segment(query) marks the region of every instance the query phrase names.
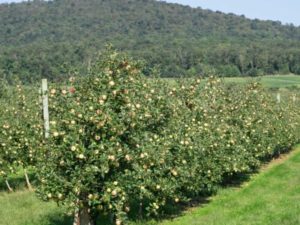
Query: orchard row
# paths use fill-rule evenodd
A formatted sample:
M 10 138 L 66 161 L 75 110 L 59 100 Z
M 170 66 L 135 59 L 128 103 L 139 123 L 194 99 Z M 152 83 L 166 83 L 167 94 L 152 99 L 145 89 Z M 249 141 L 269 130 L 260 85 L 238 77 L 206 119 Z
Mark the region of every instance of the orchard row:
M 36 168 L 36 174 L 39 180 L 36 191 L 43 200 L 53 200 L 66 205 L 74 214 L 78 224 L 93 224 L 98 214 L 107 213 L 113 215 L 116 224 L 126 223 L 127 214 L 142 211 L 152 216 L 163 213 L 167 205 L 184 203 L 196 197 L 212 193 L 220 183 L 236 174 L 252 172 L 263 162 L 274 156 L 290 149 L 299 139 L 299 107 L 288 102 L 279 106 L 256 82 L 243 87 L 235 86 L 228 87 L 221 80 L 211 78 L 204 84 L 198 79 L 177 80 L 171 85 L 160 79 L 143 77 L 141 64 L 113 51 L 107 51 L 93 66 L 88 75 L 78 78 L 71 78 L 68 84 L 51 85 L 48 92 L 50 117 L 50 139 L 44 139 L 43 123 L 39 95 L 21 86 L 16 87 L 12 95 L 8 95 L 1 100 L 0 125 L 0 176 L 5 177 L 21 169 Z

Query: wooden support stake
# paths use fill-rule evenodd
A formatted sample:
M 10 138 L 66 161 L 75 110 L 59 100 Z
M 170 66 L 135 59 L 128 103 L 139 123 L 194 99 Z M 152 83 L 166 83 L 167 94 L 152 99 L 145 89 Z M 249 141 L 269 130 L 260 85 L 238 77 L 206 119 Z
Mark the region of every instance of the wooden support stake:
M 296 95 L 293 95 L 293 103 L 297 102 L 296 101 Z
M 9 191 L 9 192 L 13 192 L 13 190 L 10 185 L 7 179 L 5 179 L 5 182 Z
M 280 103 L 281 101 L 281 97 L 280 93 L 277 93 L 277 102 Z
M 31 191 L 33 190 L 31 183 L 30 182 L 30 181 L 27 171 L 27 169 L 24 169 L 24 173 L 26 181 L 27 186 L 30 192 Z
M 50 127 L 49 122 L 49 117 L 48 100 L 48 88 L 47 79 L 43 79 L 42 82 L 42 95 L 43 109 L 44 127 L 45 138 L 49 138 Z

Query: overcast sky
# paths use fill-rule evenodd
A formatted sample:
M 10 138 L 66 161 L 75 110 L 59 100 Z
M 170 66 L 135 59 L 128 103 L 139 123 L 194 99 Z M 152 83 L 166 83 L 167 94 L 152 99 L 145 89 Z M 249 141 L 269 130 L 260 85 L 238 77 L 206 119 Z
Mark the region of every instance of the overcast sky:
M 230 12 L 241 15 L 242 14 L 249 18 L 256 18 L 263 19 L 278 20 L 284 23 L 292 23 L 299 26 L 300 24 L 300 0 L 166 0 L 164 1 L 183 4 L 188 5 L 195 7 L 199 6 L 206 9 L 218 10 L 224 12 Z M 19 2 L 23 0 L 0 0 L 0 3 L 9 2 Z

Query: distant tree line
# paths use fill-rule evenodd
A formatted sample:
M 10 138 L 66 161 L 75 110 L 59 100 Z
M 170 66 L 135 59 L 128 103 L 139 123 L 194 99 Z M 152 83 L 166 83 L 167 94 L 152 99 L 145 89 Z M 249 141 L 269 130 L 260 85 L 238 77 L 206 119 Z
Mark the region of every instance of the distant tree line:
M 145 73 L 151 73 L 151 68 L 156 67 L 160 68 L 162 76 L 168 77 L 187 76 L 207 76 L 212 74 L 222 76 L 255 76 L 267 74 L 284 74 L 291 73 L 300 74 L 300 28 L 292 25 L 283 25 L 277 21 L 268 21 L 252 20 L 232 14 L 228 14 L 151 0 L 57 0 L 45 2 L 38 0 L 20 3 L 0 4 L 0 78 L 13 83 L 17 78 L 27 82 L 33 82 L 43 77 L 54 80 L 63 80 L 72 66 L 84 74 L 95 54 L 103 49 L 106 43 L 112 43 L 117 49 L 127 52 L 133 57 L 145 60 L 147 65 Z

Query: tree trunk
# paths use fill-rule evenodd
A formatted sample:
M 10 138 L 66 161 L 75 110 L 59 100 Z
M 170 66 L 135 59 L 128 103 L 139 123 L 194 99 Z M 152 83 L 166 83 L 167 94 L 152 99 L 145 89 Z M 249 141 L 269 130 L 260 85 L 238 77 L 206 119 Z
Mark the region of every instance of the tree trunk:
M 143 219 L 143 205 L 142 201 L 139 205 L 139 215 L 140 219 Z
M 24 173 L 26 181 L 27 186 L 30 191 L 34 190 L 33 189 L 28 176 L 27 171 L 28 170 L 24 169 Z
M 85 207 L 79 210 L 80 211 L 75 212 L 74 219 L 74 221 L 73 225 L 95 225 L 95 223 L 90 213 L 90 211 L 88 207 Z
M 79 216 L 79 212 L 76 210 L 74 214 L 74 220 L 73 225 L 80 225 Z
M 112 212 L 110 215 L 110 223 L 113 224 L 114 224 L 115 220 L 115 216 Z
M 5 179 L 5 182 L 9 191 L 9 192 L 13 192 L 13 189 L 11 188 L 9 183 L 7 179 Z

